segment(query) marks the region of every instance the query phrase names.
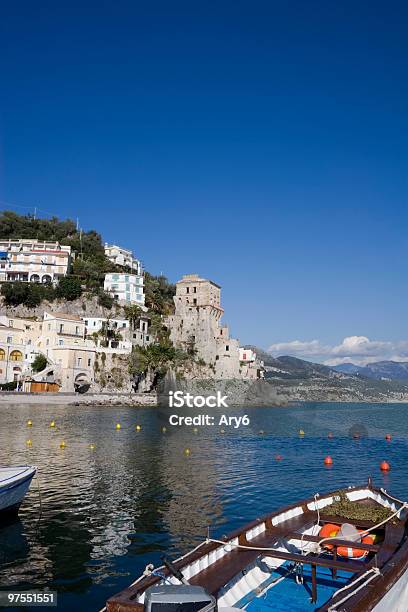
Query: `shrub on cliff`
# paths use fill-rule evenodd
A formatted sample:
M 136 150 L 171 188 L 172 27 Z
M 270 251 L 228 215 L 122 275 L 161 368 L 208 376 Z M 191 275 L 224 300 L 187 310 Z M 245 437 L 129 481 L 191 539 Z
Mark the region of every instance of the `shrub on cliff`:
M 52 285 L 20 282 L 15 282 L 11 283 L 3 283 L 1 287 L 1 292 L 7 306 L 17 306 L 21 304 L 29 308 L 34 308 L 40 304 L 44 300 L 52 301 L 55 297 L 55 291 Z
M 111 295 L 107 292 L 102 290 L 98 292 L 98 304 L 104 308 L 111 309 L 115 301 L 112 295 Z
M 58 284 L 55 290 L 55 294 L 57 298 L 62 299 L 69 301 L 74 301 L 82 295 L 82 288 L 80 280 L 78 278 L 71 276 L 67 276 L 60 279 Z

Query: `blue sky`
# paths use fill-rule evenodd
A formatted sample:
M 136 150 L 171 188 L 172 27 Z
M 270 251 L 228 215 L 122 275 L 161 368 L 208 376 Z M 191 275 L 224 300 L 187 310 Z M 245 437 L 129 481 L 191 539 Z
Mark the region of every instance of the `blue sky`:
M 0 115 L 0 201 L 14 204 L 6 208 L 36 205 L 51 215 L 78 217 L 84 229 L 97 228 L 106 239 L 133 248 L 150 272 L 166 274 L 174 282 L 184 273 L 196 272 L 221 284 L 227 323 L 243 343 L 284 346 L 287 351 L 307 357 L 308 349 L 286 343 L 317 341 L 323 352 L 310 351 L 314 358 L 327 361 L 345 337 L 362 337 L 390 347 L 387 355 L 397 355 L 407 337 L 407 189 L 408 79 L 407 5 L 402 2 L 206 2 L 14 2 L 3 6 L 0 27 L 1 110 Z

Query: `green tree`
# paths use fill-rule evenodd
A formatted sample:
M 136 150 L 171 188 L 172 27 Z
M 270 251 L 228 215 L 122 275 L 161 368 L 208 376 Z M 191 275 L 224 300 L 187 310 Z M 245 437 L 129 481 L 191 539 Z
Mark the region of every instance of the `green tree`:
M 3 296 L 7 306 L 17 306 L 22 304 L 30 308 L 34 308 L 40 304 L 42 300 L 46 299 L 51 302 L 55 296 L 53 285 L 47 284 L 28 283 L 20 282 L 14 282 L 12 283 L 3 283 L 1 287 L 1 293 Z
M 125 305 L 124 308 L 124 312 L 126 317 L 129 321 L 133 329 L 135 329 L 140 318 L 144 313 L 143 312 L 141 308 L 137 305 Z
M 47 358 L 42 353 L 38 353 L 40 354 L 37 354 L 32 364 L 32 368 L 33 372 L 39 372 L 45 369 L 48 363 Z
M 173 297 L 175 294 L 175 285 L 169 283 L 165 276 L 154 276 L 145 271 L 144 280 L 146 306 L 154 312 L 165 315 L 170 313 L 173 308 Z
M 131 354 L 129 357 L 129 372 L 133 375 L 137 374 L 152 375 L 158 374 L 160 377 L 165 375 L 166 371 L 171 368 L 176 369 L 186 362 L 188 357 L 185 352 L 175 348 L 170 342 L 153 344 L 144 347 L 138 346 L 134 346 Z
M 55 291 L 56 298 L 64 299 L 70 301 L 72 301 L 78 298 L 82 295 L 82 288 L 80 280 L 78 278 L 71 276 L 67 276 L 60 279 Z

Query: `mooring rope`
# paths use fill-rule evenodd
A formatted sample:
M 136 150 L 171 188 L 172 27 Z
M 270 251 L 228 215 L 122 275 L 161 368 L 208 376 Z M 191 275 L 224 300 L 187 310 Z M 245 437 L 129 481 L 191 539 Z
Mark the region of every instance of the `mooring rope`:
M 373 567 L 368 570 L 353 581 L 349 584 L 339 589 L 334 593 L 333 597 L 346 590 L 350 588 L 360 581 L 363 577 L 369 576 L 364 582 L 355 589 L 349 593 L 343 598 L 335 604 L 328 608 L 328 612 L 337 612 L 338 607 L 353 596 L 363 588 L 370 582 L 375 578 L 381 574 L 379 568 Z M 373 574 L 370 577 L 369 574 Z

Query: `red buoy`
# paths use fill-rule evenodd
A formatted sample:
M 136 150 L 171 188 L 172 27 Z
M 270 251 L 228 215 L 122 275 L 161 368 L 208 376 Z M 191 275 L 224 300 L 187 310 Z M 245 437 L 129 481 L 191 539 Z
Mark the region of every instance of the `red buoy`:
M 329 432 L 327 437 L 330 439 L 334 438 L 333 437 L 333 433 L 331 432 Z
M 381 462 L 380 466 L 380 470 L 386 472 L 390 471 L 391 467 L 389 463 L 385 460 Z
M 276 453 L 275 458 L 277 461 L 283 460 L 281 459 L 283 458 L 282 455 L 278 454 L 277 454 Z
M 326 458 L 325 456 L 324 463 L 326 465 L 331 465 L 333 464 L 333 460 L 332 460 L 331 456 L 327 456 Z
M 387 441 L 391 441 L 392 437 L 390 436 L 392 435 L 387 433 L 385 436 L 385 440 Z

